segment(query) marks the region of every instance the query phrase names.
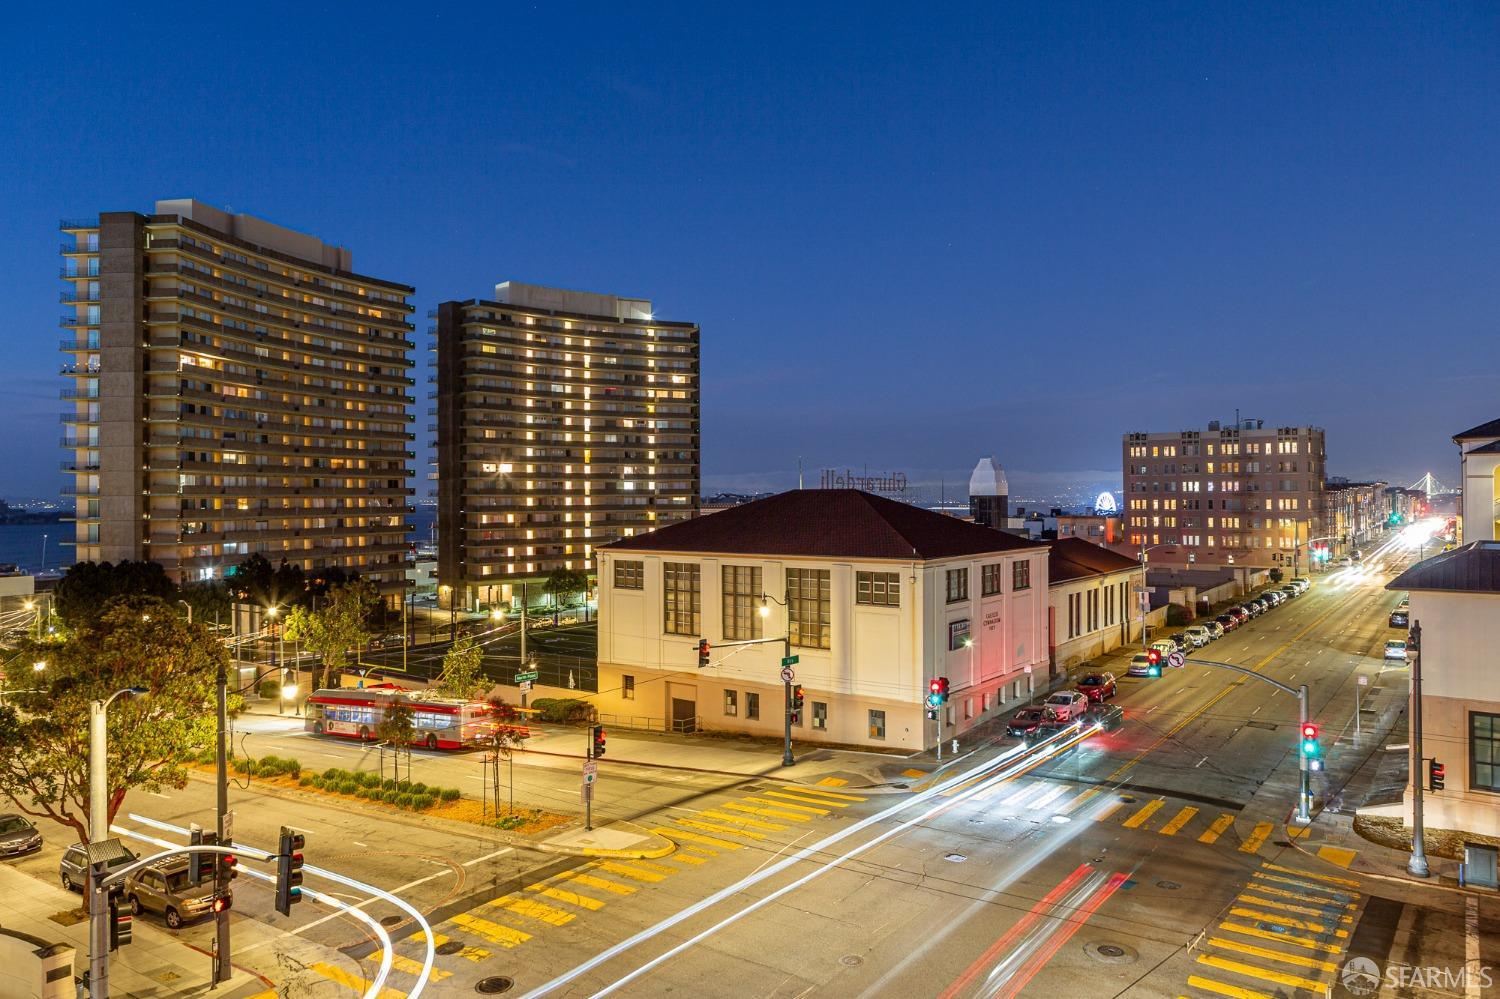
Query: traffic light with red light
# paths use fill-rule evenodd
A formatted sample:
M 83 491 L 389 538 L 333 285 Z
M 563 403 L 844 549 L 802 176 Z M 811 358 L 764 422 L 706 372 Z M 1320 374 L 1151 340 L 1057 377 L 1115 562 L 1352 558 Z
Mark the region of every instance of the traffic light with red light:
M 281 827 L 277 859 L 277 878 L 275 894 L 275 909 L 283 915 L 290 915 L 291 906 L 301 901 L 304 859 L 301 851 L 305 844 L 305 836 L 288 827 Z
M 232 907 L 232 898 L 227 894 L 219 894 L 214 896 L 211 905 L 212 912 L 216 915 L 221 913 L 228 912 Z
M 591 726 L 591 737 L 590 758 L 599 758 L 605 755 L 606 747 L 606 733 L 604 727 L 599 725 Z
M 1429 791 L 1440 791 L 1444 789 L 1446 769 L 1445 765 L 1434 759 L 1428 761 L 1428 775 Z
M 804 703 L 804 688 L 800 683 L 791 687 L 789 691 L 788 714 L 791 724 L 796 725 L 800 724 L 800 713 Z
M 711 647 L 710 642 L 706 639 L 700 639 L 698 646 L 698 668 L 704 668 L 710 666 L 710 657 Z
M 220 887 L 226 886 L 239 875 L 236 856 L 223 854 L 218 856 L 218 867 L 219 875 L 217 883 Z
M 949 698 L 949 680 L 945 677 L 937 677 L 934 682 L 937 684 L 937 692 L 940 699 L 940 703 L 946 703 Z
M 123 900 L 123 886 L 117 886 L 109 891 L 108 901 L 109 919 L 109 949 L 112 951 L 131 942 L 133 934 L 133 916 L 131 906 Z
M 1147 663 L 1148 661 L 1147 673 L 1148 677 L 1154 678 L 1158 678 L 1162 675 L 1161 660 L 1161 651 L 1155 648 L 1151 648 L 1146 653 Z
M 1301 755 L 1309 759 L 1315 759 L 1321 755 L 1321 746 L 1319 740 L 1319 726 L 1312 722 L 1306 722 L 1301 725 Z

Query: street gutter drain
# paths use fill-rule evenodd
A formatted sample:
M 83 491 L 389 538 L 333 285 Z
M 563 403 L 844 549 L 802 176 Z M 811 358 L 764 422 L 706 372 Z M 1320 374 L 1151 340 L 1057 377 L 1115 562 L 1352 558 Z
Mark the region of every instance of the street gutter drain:
M 478 981 L 475 986 L 475 991 L 480 994 L 493 995 L 505 993 L 513 987 L 514 983 L 511 978 L 504 976 L 489 976 Z
M 461 942 L 454 940 L 449 940 L 435 947 L 435 953 L 439 955 L 447 956 L 461 952 L 464 946 Z
M 404 917 L 393 914 L 381 918 L 379 921 L 382 926 L 387 927 L 395 926 L 403 921 Z

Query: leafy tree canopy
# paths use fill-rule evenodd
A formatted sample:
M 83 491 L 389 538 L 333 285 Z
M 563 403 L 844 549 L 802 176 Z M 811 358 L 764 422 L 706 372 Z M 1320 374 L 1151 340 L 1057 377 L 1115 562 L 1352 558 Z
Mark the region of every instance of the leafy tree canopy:
M 444 657 L 442 671 L 432 689 L 436 693 L 446 696 L 470 699 L 480 697 L 494 685 L 482 672 L 484 649 L 470 637 L 464 636 L 453 643 Z
M 566 606 L 571 602 L 573 595 L 587 591 L 587 576 L 581 572 L 564 568 L 559 568 L 550 573 L 544 584 L 544 591 L 552 596 L 557 604 Z
M 356 579 L 330 588 L 315 610 L 299 606 L 286 616 L 285 638 L 303 643 L 307 649 L 318 656 L 323 669 L 333 671 L 341 669 L 349 652 L 358 649 L 369 637 L 369 619 L 380 603 L 378 593 L 371 582 Z M 333 681 L 314 673 L 314 688 Z
M 134 595 L 164 599 L 176 599 L 177 588 L 158 562 L 125 560 L 118 563 L 82 562 L 72 566 L 54 590 L 54 606 L 57 614 L 68 628 L 76 629 L 97 621 L 107 602 L 116 597 Z
M 108 818 L 112 822 L 130 790 L 158 791 L 165 787 L 180 788 L 186 784 L 185 762 L 214 742 L 214 687 L 218 669 L 228 666 L 227 651 L 200 623 L 189 625 L 171 602 L 150 596 L 138 595 L 110 599 L 92 620 L 85 619 L 65 641 L 46 646 L 47 669 L 34 676 L 33 691 L 12 692 L 0 710 L 0 791 L 30 816 L 48 818 L 72 829 L 86 843 L 89 828 L 88 733 L 91 701 L 105 700 L 124 688 L 144 687 L 146 696 L 117 698 L 108 709 Z

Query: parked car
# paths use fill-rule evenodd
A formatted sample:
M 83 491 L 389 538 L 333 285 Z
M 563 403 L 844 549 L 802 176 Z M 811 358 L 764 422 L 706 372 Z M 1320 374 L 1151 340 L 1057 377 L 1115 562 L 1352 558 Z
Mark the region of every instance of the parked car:
M 1398 660 L 1404 663 L 1407 661 L 1407 643 L 1403 640 L 1389 640 L 1385 643 L 1384 652 L 1384 659 L 1389 660 Z
M 1222 622 L 1217 618 L 1204 625 L 1210 636 L 1214 640 L 1221 638 L 1226 634 L 1228 630 Z
M 1103 731 L 1111 731 L 1120 727 L 1124 718 L 1124 712 L 1118 705 L 1101 703 L 1091 705 L 1082 718 L 1084 725 L 1098 724 Z
M 1194 625 L 1186 628 L 1184 633 L 1193 647 L 1200 648 L 1212 641 L 1215 637 L 1205 625 Z
M 1136 653 L 1132 658 L 1127 669 L 1127 676 L 1134 677 L 1150 677 L 1152 665 L 1146 653 Z
M 1295 577 L 1289 582 L 1294 586 L 1298 588 L 1299 592 L 1305 592 L 1310 586 L 1310 580 L 1305 577 Z
M 189 858 L 180 856 L 161 861 L 134 872 L 125 879 L 124 893 L 134 915 L 139 916 L 146 911 L 161 914 L 169 928 L 177 929 L 186 921 L 211 913 L 214 892 L 212 883 L 193 887 L 188 881 Z
M 1289 584 L 1280 590 L 1287 599 L 1292 599 L 1300 595 L 1301 591 L 1297 588 Z
M 1389 627 L 1396 628 L 1406 628 L 1409 624 L 1409 616 L 1406 610 L 1398 608 L 1389 615 L 1388 622 Z
M 1236 606 L 1229 609 L 1226 613 L 1235 619 L 1237 623 L 1242 625 L 1248 621 L 1251 616 L 1250 612 L 1242 606 Z
M 1190 649 L 1195 647 L 1185 632 L 1177 632 L 1169 636 L 1169 640 L 1173 642 L 1177 647 L 1177 649 L 1185 654 Z
M 1116 679 L 1113 673 L 1106 672 L 1088 674 L 1080 679 L 1077 688 L 1091 702 L 1101 702 L 1116 695 Z
M 1158 651 L 1163 662 L 1174 652 L 1180 651 L 1176 642 L 1170 639 L 1164 639 L 1151 643 L 1150 647 Z
M 1270 601 L 1272 606 L 1278 606 L 1286 600 L 1285 595 L 1276 590 L 1268 590 L 1262 596 Z
M 64 852 L 59 864 L 59 878 L 64 889 L 82 892 L 87 882 L 88 874 L 88 863 L 85 847 L 76 843 L 69 846 Z M 124 853 L 108 863 L 106 869 L 110 871 L 127 866 L 137 859 L 135 854 L 127 848 L 122 847 Z
M 1028 707 L 1020 710 L 1012 718 L 1007 728 L 1007 735 L 1011 737 L 1027 738 L 1032 735 L 1044 719 L 1044 711 L 1040 708 Z
M 27 817 L 16 813 L 7 813 L 0 816 L 0 857 L 18 856 L 40 850 L 43 843 L 42 834 Z
M 1227 612 L 1215 618 L 1215 623 L 1219 625 L 1225 633 L 1235 630 L 1239 626 L 1240 622 L 1239 618 L 1233 614 Z
M 1060 721 L 1074 721 L 1086 710 L 1088 703 L 1088 697 L 1076 690 L 1069 691 L 1060 691 L 1051 695 L 1044 704 L 1044 709 L 1054 718 Z

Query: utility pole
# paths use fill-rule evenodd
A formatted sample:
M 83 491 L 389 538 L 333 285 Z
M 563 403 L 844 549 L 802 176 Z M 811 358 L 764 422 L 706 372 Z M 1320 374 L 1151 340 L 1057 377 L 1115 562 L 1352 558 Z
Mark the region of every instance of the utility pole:
M 221 661 L 217 675 L 216 789 L 216 817 L 217 843 L 226 846 L 231 845 L 226 836 L 226 816 L 228 811 L 227 778 L 227 675 L 225 666 Z M 229 915 L 227 911 L 215 912 L 216 933 L 216 946 L 214 955 L 212 980 L 215 984 L 229 980 L 231 971 Z M 222 863 L 215 863 L 215 894 L 222 895 L 227 889 L 226 871 Z M 281 695 L 279 703 L 286 699 Z
M 1423 765 L 1424 761 L 1423 742 L 1421 678 L 1421 627 L 1419 621 L 1413 621 L 1411 634 L 1416 650 L 1411 676 L 1411 730 L 1412 734 L 1410 771 L 1413 794 L 1413 846 L 1407 869 L 1413 876 L 1425 878 L 1431 875 L 1425 852 L 1423 805 Z
M 99 844 L 108 839 L 106 701 L 96 700 L 90 703 L 89 734 L 89 793 L 90 809 L 89 837 L 92 844 Z M 107 922 L 107 895 L 97 882 L 97 873 L 91 863 L 88 883 L 89 941 L 89 980 L 90 996 L 94 999 L 108 999 L 108 964 L 109 938 Z
M 527 653 L 526 643 L 527 639 L 527 608 L 528 604 L 527 591 L 527 583 L 521 582 L 521 589 L 519 659 L 523 669 L 525 668 Z
M 782 766 L 792 766 L 795 762 L 792 749 L 792 683 L 791 674 L 783 671 L 784 691 L 784 744 Z M 786 622 L 783 644 L 783 662 L 790 662 L 792 655 L 790 633 L 790 591 L 788 586 L 784 591 Z
M 1299 761 L 1300 781 L 1297 811 L 1297 822 L 1306 823 L 1311 822 L 1310 807 L 1312 798 L 1311 787 L 1311 762 L 1306 753 L 1299 752 Z M 1305 727 L 1310 720 L 1309 689 L 1307 684 L 1299 685 L 1297 694 L 1299 702 L 1299 733 L 1305 731 Z

